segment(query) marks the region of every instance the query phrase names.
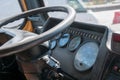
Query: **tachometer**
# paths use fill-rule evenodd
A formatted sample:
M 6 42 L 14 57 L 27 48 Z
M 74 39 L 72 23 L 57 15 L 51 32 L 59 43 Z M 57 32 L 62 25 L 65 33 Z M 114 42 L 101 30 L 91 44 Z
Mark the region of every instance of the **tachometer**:
M 81 38 L 80 37 L 76 37 L 71 40 L 69 46 L 68 44 L 68 49 L 71 51 L 73 51 L 79 46 L 81 42 Z
M 94 64 L 96 60 L 98 54 L 99 48 L 98 44 L 94 42 L 88 42 L 86 43 L 79 48 L 78 52 L 77 52 L 74 60 L 74 64 L 75 68 L 79 71 L 85 71 L 90 69 Z
M 67 33 L 63 35 L 62 36 L 59 40 L 59 46 L 61 47 L 65 46 L 68 42 L 70 38 L 70 34 L 67 34 Z

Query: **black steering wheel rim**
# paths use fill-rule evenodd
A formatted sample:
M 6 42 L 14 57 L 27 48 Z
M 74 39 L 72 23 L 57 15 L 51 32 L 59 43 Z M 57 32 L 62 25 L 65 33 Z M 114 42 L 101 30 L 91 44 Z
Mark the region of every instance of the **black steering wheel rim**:
M 7 24 L 20 19 L 23 18 L 25 18 L 32 15 L 44 12 L 49 12 L 58 11 L 67 12 L 68 14 L 67 18 L 66 18 L 58 24 L 49 30 L 48 30 L 45 32 L 37 36 L 35 36 L 35 37 L 21 43 L 13 44 L 11 47 L 11 45 L 0 47 L 0 57 L 3 57 L 11 55 L 25 50 L 35 46 L 44 42 L 50 39 L 56 35 L 58 34 L 65 29 L 74 21 L 75 15 L 76 13 L 74 9 L 68 6 L 55 6 L 51 7 L 46 7 L 38 8 L 24 12 L 22 13 L 7 19 L 0 23 L 0 27 L 1 27 Z

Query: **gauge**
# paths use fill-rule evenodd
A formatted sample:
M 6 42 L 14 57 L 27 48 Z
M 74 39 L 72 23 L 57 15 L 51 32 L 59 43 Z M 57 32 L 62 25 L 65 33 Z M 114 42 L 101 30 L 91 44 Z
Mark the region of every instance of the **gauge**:
M 50 49 L 54 49 L 57 43 L 56 40 L 51 40 L 49 44 L 50 45 Z
M 90 69 L 94 64 L 96 60 L 96 58 L 98 54 L 99 48 L 97 43 L 93 42 L 88 42 L 86 43 L 80 47 L 78 51 L 75 56 L 74 63 L 75 68 L 79 71 L 85 71 Z
M 76 37 L 71 40 L 69 46 L 68 44 L 68 49 L 71 51 L 73 51 L 79 46 L 81 42 L 81 38 L 80 37 Z
M 63 35 L 59 40 L 59 46 L 61 47 L 65 46 L 68 42 L 70 38 L 70 34 L 67 34 L 67 33 Z
M 54 37 L 57 41 L 61 36 L 62 34 L 61 33 L 56 36 Z

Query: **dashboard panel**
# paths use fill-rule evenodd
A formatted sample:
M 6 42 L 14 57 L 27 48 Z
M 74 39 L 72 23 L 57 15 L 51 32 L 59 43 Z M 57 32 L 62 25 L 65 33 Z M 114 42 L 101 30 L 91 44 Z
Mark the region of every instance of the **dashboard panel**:
M 80 23 L 74 22 L 71 26 L 59 34 L 49 41 L 51 52 L 51 56 L 53 57 L 60 62 L 61 66 L 61 69 L 66 73 L 72 76 L 77 79 L 89 80 L 93 71 L 92 71 L 93 69 L 99 54 L 103 54 L 101 53 L 100 52 L 102 44 L 104 38 L 106 38 L 106 29 L 104 27 L 100 26 L 101 27 L 96 27 L 96 25 L 92 25 Z M 45 25 L 47 28 L 56 25 L 60 21 L 62 20 L 57 20 L 53 18 L 52 20 L 49 20 L 48 24 Z M 48 25 L 50 26 L 47 26 Z
M 85 76 L 84 77 L 88 77 L 89 76 L 88 73 L 90 73 L 95 62 L 97 56 L 100 44 L 101 40 L 102 40 L 103 34 L 101 33 L 99 33 L 91 31 L 80 29 L 75 28 L 73 27 L 69 27 L 69 28 L 65 30 L 65 31 L 61 33 L 63 36 L 62 36 L 58 39 L 52 39 L 56 41 L 56 46 L 53 50 L 52 48 L 52 56 L 58 60 L 59 62 L 60 60 L 62 70 L 66 72 L 67 73 L 68 73 L 76 78 L 83 77 L 83 75 L 84 74 Z M 69 34 L 70 36 L 67 35 L 66 38 L 64 35 L 66 34 Z M 96 51 L 97 53 L 94 53 L 94 50 L 92 49 L 98 50 Z M 79 56 L 78 55 L 79 53 L 83 53 Z M 85 65 L 86 62 L 86 64 L 90 63 L 89 65 Z M 84 49 L 82 47 L 83 45 Z M 77 64 L 78 66 L 78 67 L 76 66 Z M 61 40 L 62 37 L 62 42 Z M 95 48 L 96 47 L 97 47 L 97 49 Z M 93 52 L 94 54 L 92 54 Z M 79 41 L 76 41 L 77 40 Z M 94 46 L 95 45 L 95 47 Z

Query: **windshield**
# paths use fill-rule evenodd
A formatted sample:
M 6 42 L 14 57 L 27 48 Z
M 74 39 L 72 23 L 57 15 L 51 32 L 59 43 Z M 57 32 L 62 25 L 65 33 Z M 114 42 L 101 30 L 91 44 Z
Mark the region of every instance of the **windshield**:
M 100 6 L 105 5 L 113 5 L 120 4 L 120 0 L 82 0 L 84 4 L 88 7 Z
M 91 10 L 97 12 L 95 11 L 100 11 L 113 10 L 120 9 L 120 0 L 82 0 L 83 1 L 82 2 L 87 10 Z M 80 0 L 78 0 L 78 1 L 82 1 Z
M 22 12 L 20 6 L 18 2 L 18 0 L 13 0 L 7 1 L 9 0 L 0 0 L 0 11 L 1 9 L 0 14 L 0 20 L 1 20 L 14 15 L 19 13 Z
M 9 17 L 13 16 L 22 12 L 21 8 L 19 4 L 18 0 L 9 0 L 11 1 L 5 0 L 0 0 L 0 11 L 1 9 L 0 14 L 0 22 L 3 22 L 1 21 Z M 17 21 L 12 23 L 4 26 L 5 27 L 6 27 L 9 28 L 7 27 L 11 28 L 15 27 L 19 27 L 19 24 L 20 26 L 23 22 L 23 20 L 19 20 Z
M 120 0 L 79 0 L 77 1 L 81 1 L 81 4 L 82 2 L 87 10 L 92 10 L 93 11 L 96 18 L 100 24 L 109 25 L 113 24 L 117 24 L 120 23 Z

